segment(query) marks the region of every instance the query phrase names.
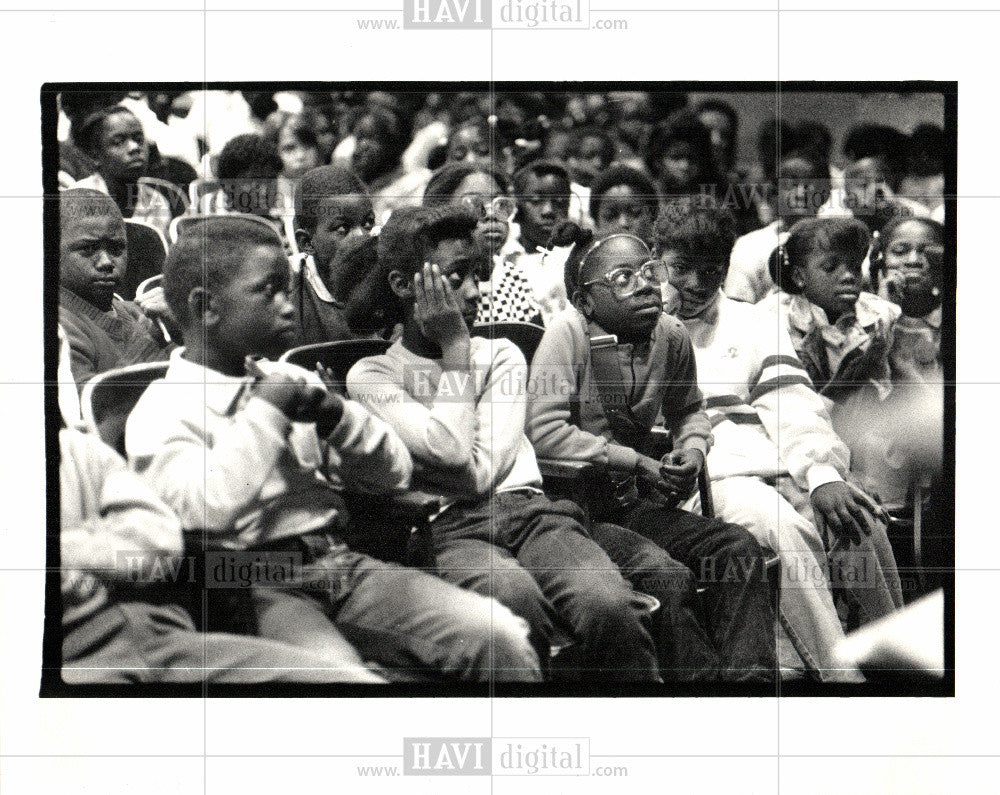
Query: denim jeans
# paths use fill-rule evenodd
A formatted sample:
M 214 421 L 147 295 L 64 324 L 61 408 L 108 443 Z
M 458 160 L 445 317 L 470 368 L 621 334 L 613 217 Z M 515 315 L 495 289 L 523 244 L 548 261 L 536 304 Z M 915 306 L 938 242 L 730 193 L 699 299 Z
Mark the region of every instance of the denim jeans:
M 856 668 L 842 666 L 835 656 L 835 646 L 845 636 L 833 601 L 826 550 L 822 539 L 813 524 L 804 517 L 770 485 L 759 478 L 747 476 L 723 478 L 712 483 L 715 512 L 720 519 L 746 527 L 761 544 L 766 544 L 780 556 L 782 577 L 779 613 L 782 625 L 808 670 L 822 681 L 864 681 Z
M 529 642 L 527 623 L 495 600 L 459 588 L 430 574 L 380 561 L 340 546 L 305 566 L 303 586 L 295 588 L 254 586 L 252 593 L 260 635 L 311 650 L 342 653 L 346 643 L 356 648 L 362 657 L 395 669 L 433 670 L 464 681 L 541 681 L 540 661 Z
M 189 615 L 179 606 L 129 602 L 113 604 L 66 630 L 63 643 L 63 680 L 71 684 L 117 683 L 224 683 L 305 682 L 315 683 L 346 682 L 381 683 L 387 681 L 364 665 L 353 649 L 346 655 L 308 651 L 268 639 L 220 633 L 202 633 L 197 631 Z
M 655 542 L 677 560 L 692 570 L 705 590 L 702 596 L 705 609 L 708 634 L 720 659 L 720 678 L 725 681 L 773 681 L 776 670 L 776 647 L 771 589 L 765 575 L 763 553 L 757 541 L 742 527 L 703 517 L 675 508 L 666 507 L 648 498 L 644 498 L 615 521 Z
M 431 524 L 438 572 L 444 579 L 495 597 L 531 623 L 534 634 L 552 640 L 555 624 L 564 624 L 583 647 L 585 677 L 598 680 L 659 681 L 658 666 L 647 604 L 623 578 L 616 565 L 585 530 L 582 510 L 569 500 L 554 500 L 531 490 L 501 492 L 476 504 L 455 503 Z
M 665 681 L 712 681 L 718 679 L 721 661 L 700 621 L 695 577 L 690 569 L 673 559 L 664 549 L 638 533 L 613 524 L 597 523 L 590 528 L 591 536 L 605 551 L 636 590 L 654 596 L 661 604 L 653 619 L 653 632 L 659 655 L 660 674 Z

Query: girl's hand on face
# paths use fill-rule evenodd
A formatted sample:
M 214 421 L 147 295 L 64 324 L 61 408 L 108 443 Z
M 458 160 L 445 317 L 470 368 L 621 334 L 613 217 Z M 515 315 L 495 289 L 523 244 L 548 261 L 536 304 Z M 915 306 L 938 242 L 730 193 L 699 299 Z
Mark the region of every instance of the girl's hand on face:
M 465 323 L 458 300 L 450 286 L 440 272 L 438 266 L 425 263 L 422 270 L 414 276 L 415 311 L 414 316 L 423 336 L 436 342 L 443 348 L 469 339 L 469 331 Z

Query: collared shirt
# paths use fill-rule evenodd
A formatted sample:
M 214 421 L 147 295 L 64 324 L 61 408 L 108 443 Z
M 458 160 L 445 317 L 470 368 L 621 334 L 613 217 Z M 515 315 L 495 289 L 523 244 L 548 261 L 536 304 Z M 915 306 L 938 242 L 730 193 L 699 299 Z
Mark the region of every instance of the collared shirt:
M 126 425 L 126 446 L 130 463 L 176 512 L 187 530 L 203 530 L 216 537 L 216 543 L 233 549 L 245 548 L 331 526 L 342 508 L 341 487 L 375 493 L 398 491 L 408 485 L 412 469 L 410 457 L 399 438 L 384 424 L 356 403 L 345 401 L 343 417 L 327 440 L 320 440 L 312 423 L 293 423 L 273 405 L 252 393 L 250 377 L 230 377 L 183 358 L 183 348 L 173 353 L 165 379 L 153 383 L 140 398 Z M 263 372 L 282 371 L 319 383 L 316 375 L 287 363 L 259 362 Z
M 942 308 L 939 306 L 923 317 L 916 318 L 903 315 L 899 317 L 894 328 L 893 346 L 890 352 L 890 358 L 894 381 L 914 381 L 926 383 L 940 382 L 943 377 L 940 355 Z

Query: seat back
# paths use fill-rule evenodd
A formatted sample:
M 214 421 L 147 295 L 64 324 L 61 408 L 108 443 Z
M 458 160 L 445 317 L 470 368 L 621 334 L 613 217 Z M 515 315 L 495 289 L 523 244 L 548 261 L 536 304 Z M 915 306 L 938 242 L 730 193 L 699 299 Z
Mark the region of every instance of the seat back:
M 164 179 L 146 176 L 138 179 L 139 184 L 144 184 L 154 189 L 166 198 L 170 206 L 172 218 L 176 218 L 188 211 L 189 201 L 187 193 L 177 185 Z
M 294 348 L 282 355 L 279 361 L 286 361 L 309 370 L 314 370 L 317 362 L 331 369 L 335 382 L 342 391 L 346 391 L 346 377 L 351 367 L 362 358 L 384 354 L 390 346 L 390 342 L 380 339 L 351 339 L 306 345 Z
M 146 222 L 133 219 L 125 219 L 127 246 L 126 273 L 120 289 L 122 295 L 131 298 L 135 296 L 138 285 L 152 277 L 161 274 L 167 254 L 167 243 L 161 231 Z
M 498 323 L 476 324 L 470 332 L 474 336 L 490 339 L 506 338 L 515 344 L 522 352 L 529 366 L 545 331 L 542 326 L 531 323 L 511 321 Z
M 169 231 L 172 242 L 176 242 L 181 235 L 196 228 L 198 224 L 203 222 L 207 219 L 223 217 L 243 219 L 259 225 L 273 234 L 276 244 L 285 249 L 285 244 L 279 222 L 268 220 L 259 216 L 245 213 L 227 213 L 223 215 L 216 215 L 194 214 L 184 215 L 174 219 L 170 224 Z
M 81 408 L 84 422 L 89 430 L 98 434 L 104 442 L 124 456 L 125 452 L 124 438 L 126 421 L 137 402 L 150 383 L 165 376 L 169 364 L 165 361 L 132 365 L 98 374 L 85 383 L 81 398 Z

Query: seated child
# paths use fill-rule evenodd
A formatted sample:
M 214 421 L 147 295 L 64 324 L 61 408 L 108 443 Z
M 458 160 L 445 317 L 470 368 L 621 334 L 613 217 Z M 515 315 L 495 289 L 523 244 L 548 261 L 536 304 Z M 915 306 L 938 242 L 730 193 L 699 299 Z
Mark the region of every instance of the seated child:
M 782 562 L 781 621 L 794 645 L 812 673 L 825 681 L 859 680 L 858 671 L 841 668 L 833 650 L 844 635 L 832 597 L 826 546 L 815 525 L 780 495 L 774 484 L 780 479 L 800 493 L 799 507 L 808 495 L 812 508 L 841 541 L 832 557 L 834 574 L 860 570 L 869 574 L 862 583 L 836 576 L 838 587 L 878 589 L 885 595 L 896 571 L 883 572 L 872 547 L 887 545 L 884 525 L 874 520 L 881 512 L 864 493 L 844 483 L 850 454 L 833 431 L 828 415 L 785 333 L 761 308 L 725 297 L 721 292 L 738 226 L 730 213 L 704 201 L 699 203 L 677 202 L 667 208 L 658 223 L 656 254 L 666 277 L 682 298 L 676 313 L 689 331 L 715 440 L 708 458 L 716 516 L 745 526 L 762 543 L 778 551 Z M 888 597 L 871 619 L 896 605 Z M 841 524 L 841 514 L 849 518 L 848 527 Z
M 653 226 L 659 210 L 659 197 L 654 183 L 639 170 L 620 164 L 598 174 L 592 185 L 590 208 L 596 227 L 595 236 L 603 237 L 620 232 L 628 232 L 648 242 L 652 239 Z
M 126 267 L 126 233 L 121 213 L 113 200 L 107 194 L 91 189 L 74 188 L 60 193 L 60 263 L 59 322 L 70 343 L 72 373 L 79 388 L 93 375 L 125 365 L 165 359 L 169 349 L 152 322 L 136 304 L 122 300 L 115 291 L 124 278 Z
M 384 682 L 383 678 L 347 657 L 314 654 L 282 643 L 252 637 L 198 632 L 185 608 L 164 598 L 163 589 L 154 586 L 156 567 L 178 564 L 183 544 L 179 520 L 140 478 L 128 470 L 122 459 L 96 437 L 64 426 L 60 431 L 60 545 L 63 641 L 62 646 L 62 679 L 70 684 L 161 682 L 257 683 L 262 682 Z
M 488 280 L 481 278 L 479 282 L 480 297 L 476 323 L 503 322 L 528 322 L 541 324 L 542 316 L 529 279 L 524 270 L 523 251 L 516 241 L 511 241 L 512 221 L 517 209 L 502 175 L 488 168 L 464 162 L 447 164 L 435 172 L 428 184 L 423 199 L 423 207 L 437 207 L 452 203 L 463 204 L 480 217 L 474 235 L 481 250 L 492 257 L 492 269 Z
M 507 339 L 470 338 L 469 329 L 476 315 L 479 294 L 475 273 L 482 256 L 472 239 L 477 217 L 460 207 L 397 209 L 379 236 L 380 267 L 404 309 L 403 335 L 385 355 L 363 359 L 352 368 L 347 379 L 349 394 L 391 425 L 404 442 L 415 460 L 415 486 L 443 497 L 447 506 L 431 523 L 438 569 L 445 579 L 495 597 L 528 620 L 534 631 L 536 648 L 546 650 L 553 635 L 552 622 L 562 618 L 583 645 L 587 670 L 595 679 L 659 680 L 654 645 L 646 627 L 647 608 L 584 528 L 582 511 L 569 501 L 552 501 L 543 494 L 538 466 L 524 430 L 526 365 L 520 350 Z
M 517 262 L 529 283 L 535 300 L 541 309 L 545 324 L 568 305 L 562 276 L 564 263 L 569 249 L 559 244 L 553 245 L 552 235 L 558 224 L 568 219 L 571 195 L 568 172 L 560 163 L 552 161 L 535 161 L 523 167 L 513 177 L 520 229 L 519 243 L 525 252 L 516 254 Z
M 131 463 L 177 513 L 186 529 L 200 529 L 215 545 L 236 550 L 275 551 L 301 555 L 305 566 L 302 585 L 256 583 L 249 589 L 261 635 L 314 651 L 332 649 L 343 655 L 345 637 L 366 658 L 394 667 L 429 667 L 466 680 L 539 680 L 539 663 L 527 639 L 527 626 L 501 605 L 418 571 L 380 562 L 350 550 L 342 540 L 345 520 L 342 491 L 346 486 L 374 494 L 391 493 L 407 487 L 413 465 L 404 445 L 389 428 L 358 405 L 325 388 L 316 375 L 290 365 L 247 359 L 254 356 L 278 357 L 296 337 L 294 308 L 288 298 L 288 262 L 271 235 L 254 223 L 235 217 L 206 218 L 196 235 L 183 237 L 172 248 L 165 267 L 165 293 L 173 312 L 183 329 L 186 346 L 173 352 L 166 378 L 151 385 L 139 400 L 126 425 L 126 447 Z
M 149 223 L 166 235 L 172 216 L 170 203 L 163 194 L 146 184 L 140 184 L 138 180 L 147 174 L 149 163 L 149 150 L 140 120 L 128 108 L 119 105 L 98 110 L 86 118 L 75 133 L 75 138 L 80 147 L 94 161 L 96 171 L 75 183 L 73 187 L 93 189 L 111 196 L 125 217 Z
M 760 545 L 743 527 L 702 518 L 674 507 L 693 492 L 711 437 L 689 339 L 681 324 L 662 312 L 659 286 L 645 242 L 624 232 L 593 241 L 592 234 L 575 228 L 576 244 L 567 262 L 567 290 L 573 297 L 574 307 L 550 322 L 533 360 L 528 417 L 529 435 L 539 455 L 549 458 L 594 462 L 609 469 L 606 494 L 595 496 L 597 518 L 623 525 L 653 540 L 705 582 L 709 635 L 721 660 L 720 677 L 729 680 L 773 679 L 775 659 L 773 615 Z M 643 453 L 651 429 L 661 411 L 672 434 L 674 450 L 659 461 Z
M 371 200 L 364 185 L 354 172 L 344 166 L 332 165 L 311 169 L 302 176 L 296 196 L 295 232 L 299 249 L 304 255 L 298 272 L 293 275 L 292 292 L 300 333 L 298 344 L 309 344 L 354 337 L 344 315 L 345 303 L 354 284 L 343 278 L 344 274 L 333 269 L 338 251 L 346 241 L 360 240 L 369 237 L 375 221 Z

